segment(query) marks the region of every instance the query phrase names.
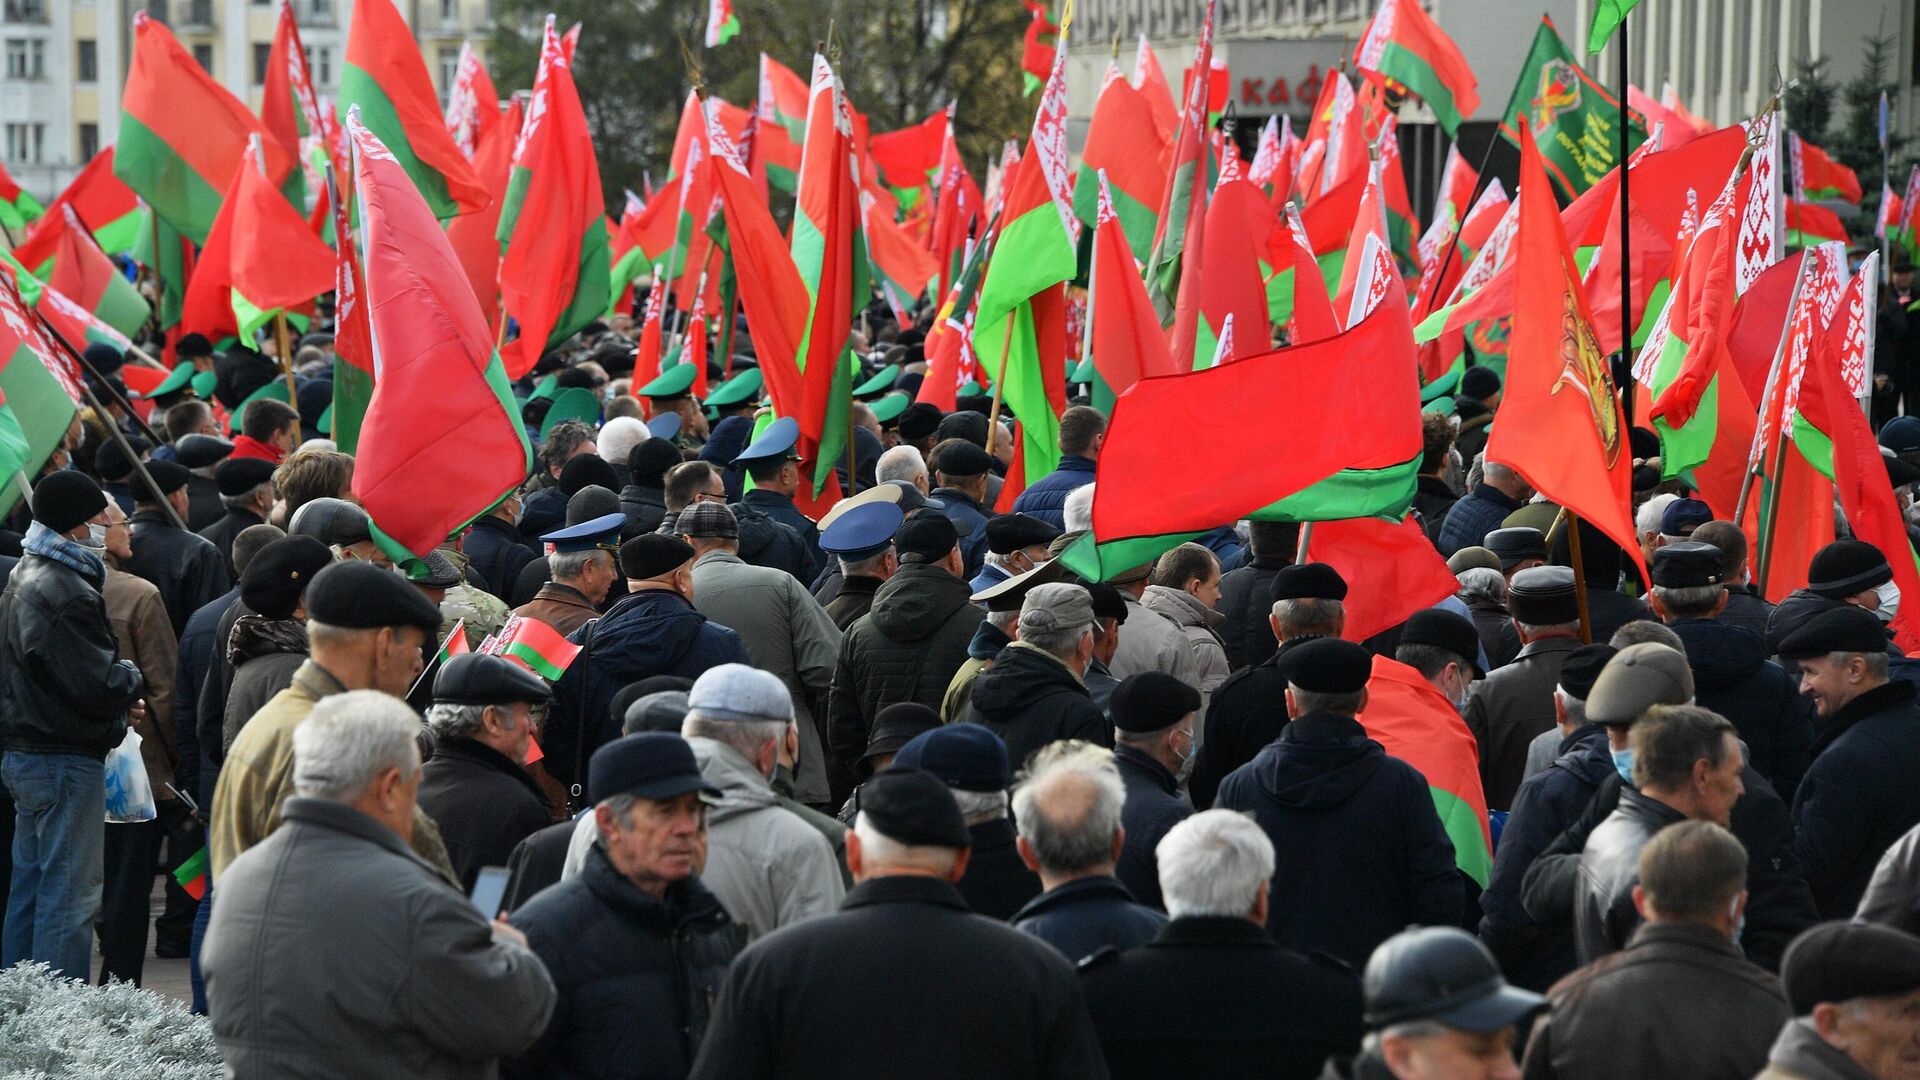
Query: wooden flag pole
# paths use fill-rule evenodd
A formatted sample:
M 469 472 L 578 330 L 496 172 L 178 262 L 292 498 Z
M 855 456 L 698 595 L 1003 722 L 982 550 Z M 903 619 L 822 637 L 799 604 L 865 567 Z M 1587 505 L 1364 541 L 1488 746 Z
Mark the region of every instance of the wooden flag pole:
M 998 368 L 998 374 L 994 383 L 985 448 L 990 455 L 994 452 L 1009 352 L 1014 328 L 1015 312 L 1009 311 L 1006 315 L 1007 323 L 1001 346 L 1002 353 Z
M 280 368 L 288 389 L 290 405 L 298 416 L 297 388 L 292 363 L 290 335 L 284 310 L 276 310 L 274 318 L 276 343 Z
M 1575 579 L 1576 610 L 1580 625 L 1580 634 L 1583 644 L 1592 644 L 1592 631 L 1587 584 L 1585 580 L 1578 523 L 1579 519 L 1563 506 L 1557 515 L 1553 528 L 1566 528 L 1569 544 L 1569 556 Z

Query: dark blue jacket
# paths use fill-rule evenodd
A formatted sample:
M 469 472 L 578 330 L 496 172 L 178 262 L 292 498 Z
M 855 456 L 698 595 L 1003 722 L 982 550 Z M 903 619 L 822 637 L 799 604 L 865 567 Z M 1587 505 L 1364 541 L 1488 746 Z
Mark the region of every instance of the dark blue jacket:
M 1250 812 L 1275 844 L 1277 859 L 1272 882 L 1268 928 L 1280 946 L 1303 953 L 1324 952 L 1361 971 L 1377 945 L 1410 925 L 1460 925 L 1464 911 L 1464 891 L 1451 842 L 1440 822 L 1427 780 L 1409 764 L 1388 755 L 1351 716 L 1311 712 L 1293 719 L 1271 745 L 1222 781 L 1215 806 Z
M 1066 497 L 1080 487 L 1094 482 L 1096 467 L 1094 459 L 1078 455 L 1064 455 L 1055 470 L 1029 486 L 1015 501 L 1012 507 L 1013 512 L 1025 514 L 1047 522 L 1057 529 L 1064 530 L 1063 509 Z
M 1116 864 L 1116 876 L 1140 903 L 1159 910 L 1165 909 L 1157 872 L 1156 846 L 1172 827 L 1194 813 L 1194 808 L 1179 796 L 1177 779 L 1164 765 L 1141 751 L 1123 744 L 1115 747 L 1115 759 L 1127 794 L 1121 818 L 1124 830 L 1123 850 Z
M 812 581 L 828 563 L 819 546 L 819 531 L 816 523 L 800 511 L 790 497 L 765 489 L 757 488 L 743 493 L 741 503 L 794 530 L 804 542 L 808 561 L 805 575 L 795 575 L 803 583 Z
M 1440 531 L 1437 545 L 1441 554 L 1447 558 L 1462 548 L 1481 545 L 1487 533 L 1500 527 L 1505 518 L 1523 505 L 1491 485 L 1483 482 L 1454 504 L 1448 511 Z
M 508 597 L 519 574 L 537 555 L 514 526 L 499 518 L 489 515 L 476 520 L 467 533 L 463 543 L 463 552 L 469 560 L 470 569 L 479 575 L 486 589 L 504 602 Z
M 987 549 L 984 530 L 989 514 L 966 494 L 956 489 L 943 487 L 932 491 L 931 497 L 944 505 L 943 513 L 955 526 L 964 560 L 963 577 L 971 578 L 980 572 Z
M 210 746 L 199 737 L 197 711 L 202 685 L 213 665 L 217 627 L 230 606 L 239 599 L 239 586 L 191 614 L 179 639 L 172 710 L 179 760 L 175 777 L 182 790 L 190 790 L 203 807 L 210 807 L 218 775 L 221 741 L 215 738 Z M 212 729 L 218 729 L 222 718 L 216 718 Z
M 1811 700 L 1798 692 L 1797 682 L 1781 666 L 1769 660 L 1760 634 L 1719 620 L 1688 619 L 1672 623 L 1670 628 L 1681 638 L 1694 677 L 1697 703 L 1729 719 L 1746 745 L 1750 764 L 1770 781 L 1783 801 L 1791 805 L 1802 776 L 1811 762 L 1815 734 Z
M 1269 595 L 1272 581 L 1292 560 L 1284 558 L 1256 558 L 1242 567 L 1223 573 L 1220 585 L 1221 596 L 1217 607 L 1223 617 L 1219 631 L 1230 667 L 1236 670 L 1260 663 L 1274 654 L 1278 646 L 1269 622 L 1272 604 Z
M 566 522 L 566 512 L 569 496 L 567 492 L 555 485 L 538 490 L 527 496 L 523 502 L 519 530 L 525 542 L 536 542 L 540 536 L 564 526 Z
M 1793 805 L 1794 834 L 1799 855 L 1821 919 L 1851 918 L 1883 852 L 1920 821 L 1920 799 L 1915 798 L 1915 777 L 1920 775 L 1920 711 L 1912 684 L 1894 681 L 1861 694 L 1824 721 L 1812 765 L 1806 773 Z
M 609 714 L 612 700 L 622 687 L 650 676 L 667 675 L 695 679 L 708 669 L 725 663 L 752 663 L 736 632 L 709 620 L 677 593 L 649 588 L 621 599 L 605 615 L 575 630 L 567 640 L 586 646 L 554 686 L 554 696 L 542 741 L 547 771 L 564 785 L 584 780 L 583 770 L 575 771 L 598 747 L 620 735 L 620 723 Z
M 1168 921 L 1165 916 L 1136 902 L 1125 886 L 1114 877 L 1100 876 L 1070 880 L 1028 902 L 1012 919 L 1014 927 L 1046 942 L 1076 963 L 1102 948 L 1129 949 L 1153 940 Z

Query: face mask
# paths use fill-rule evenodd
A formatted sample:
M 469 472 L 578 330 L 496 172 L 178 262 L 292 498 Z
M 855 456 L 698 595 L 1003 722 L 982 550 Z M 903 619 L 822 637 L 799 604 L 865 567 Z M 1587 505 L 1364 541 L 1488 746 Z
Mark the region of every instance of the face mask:
M 1876 587 L 1875 591 L 1879 599 L 1875 613 L 1883 623 L 1890 623 L 1897 612 L 1900 604 L 1901 596 L 1898 586 L 1890 580 Z
M 1179 755 L 1181 760 L 1179 768 L 1175 771 L 1176 781 L 1182 785 L 1186 783 L 1192 772 L 1195 764 L 1194 749 L 1191 733 L 1189 733 L 1187 751 Z
M 89 523 L 87 538 L 75 542 L 90 550 L 97 551 L 105 550 L 108 526 L 96 523 Z
M 1631 785 L 1634 759 L 1634 752 L 1632 748 L 1621 750 L 1612 750 L 1611 754 L 1616 770 L 1625 782 Z

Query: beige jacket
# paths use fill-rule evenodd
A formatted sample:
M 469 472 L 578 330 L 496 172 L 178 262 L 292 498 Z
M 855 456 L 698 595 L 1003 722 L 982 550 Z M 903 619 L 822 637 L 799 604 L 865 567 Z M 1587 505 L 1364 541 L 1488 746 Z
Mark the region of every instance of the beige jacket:
M 135 726 L 140 736 L 142 757 L 156 801 L 175 798 L 167 785 L 174 783 L 177 758 L 177 743 L 172 711 L 178 654 L 177 641 L 159 589 L 146 579 L 109 567 L 102 595 L 108 617 L 116 636 L 121 656 L 134 662 L 144 680 L 147 718 Z

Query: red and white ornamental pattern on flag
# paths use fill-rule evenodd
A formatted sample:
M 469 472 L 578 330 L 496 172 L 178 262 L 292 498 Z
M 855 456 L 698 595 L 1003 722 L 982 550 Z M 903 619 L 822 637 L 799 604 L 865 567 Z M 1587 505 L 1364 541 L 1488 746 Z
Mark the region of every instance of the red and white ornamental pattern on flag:
M 1273 182 L 1274 175 L 1280 165 L 1284 139 L 1281 132 L 1281 125 L 1285 123 L 1287 137 L 1291 136 L 1290 117 L 1275 116 L 1269 118 L 1262 131 L 1253 160 L 1248 169 L 1247 178 L 1257 185 L 1265 185 Z
M 1697 198 L 1696 192 L 1689 188 L 1687 209 L 1683 215 L 1673 248 L 1691 260 L 1695 238 L 1701 234 L 1720 227 L 1734 215 L 1738 177 L 1730 175 L 1720 194 L 1696 224 L 1694 217 L 1694 209 Z M 1675 305 L 1683 290 L 1683 281 L 1676 280 L 1672 291 L 1658 312 L 1632 367 L 1633 379 L 1652 388 L 1660 359 L 1671 336 L 1671 316 Z M 1676 260 L 1673 276 L 1677 279 L 1683 277 L 1686 263 Z
M 1361 255 L 1361 264 L 1355 280 L 1353 295 L 1347 322 L 1349 328 L 1355 327 L 1376 309 L 1393 290 L 1398 274 L 1391 252 L 1378 234 L 1367 233 Z
M 1735 250 L 1735 295 L 1743 294 L 1764 270 L 1781 259 L 1785 252 L 1783 195 L 1779 181 L 1780 164 L 1779 113 L 1770 113 L 1754 119 L 1748 128 L 1750 140 L 1758 131 L 1759 143 L 1749 163 L 1745 203 Z
M 1910 227 L 1914 216 L 1920 212 L 1920 164 L 1916 164 L 1910 171 L 1902 201 L 1903 211 L 1908 220 L 1898 223 L 1902 227 Z
M 13 277 L 1 268 L 0 275 L 6 276 L 5 287 L 0 287 L 0 319 L 15 338 L 26 345 L 57 380 L 77 407 L 85 405 L 85 396 L 70 357 L 47 338 L 37 320 L 29 315 L 15 286 Z M 43 296 L 50 291 L 43 287 Z
M 1486 285 L 1509 260 L 1518 229 L 1519 210 L 1523 192 L 1506 201 L 1504 212 L 1459 283 L 1449 301 L 1457 300 Z
M 1840 354 L 1840 372 L 1851 394 L 1856 398 L 1867 396 L 1870 388 L 1870 370 L 1869 359 L 1873 353 L 1876 324 L 1876 313 L 1872 299 L 1878 288 L 1880 252 L 1874 251 L 1868 254 L 1847 286 L 1841 302 L 1836 309 L 1837 315 L 1845 319 L 1845 331 Z
M 1779 430 L 1790 439 L 1801 386 L 1816 337 L 1831 318 L 1838 304 L 1846 282 L 1846 245 L 1837 241 L 1829 241 L 1805 250 L 1800 291 L 1788 321 L 1785 363 L 1778 382 Z M 1763 424 L 1756 445 L 1763 449 L 1771 425 Z M 1763 409 L 1762 420 L 1777 414 Z
M 462 42 L 453 83 L 449 90 L 445 118 L 447 126 L 462 154 L 471 160 L 476 152 L 478 137 L 483 124 L 476 87 L 476 80 L 485 75 L 483 63 L 467 42 Z
M 1320 163 L 1319 194 L 1324 195 L 1343 179 L 1340 166 L 1346 153 L 1345 142 L 1351 133 L 1348 119 L 1357 105 L 1357 99 L 1350 83 L 1343 74 L 1337 76 L 1329 126 Z

